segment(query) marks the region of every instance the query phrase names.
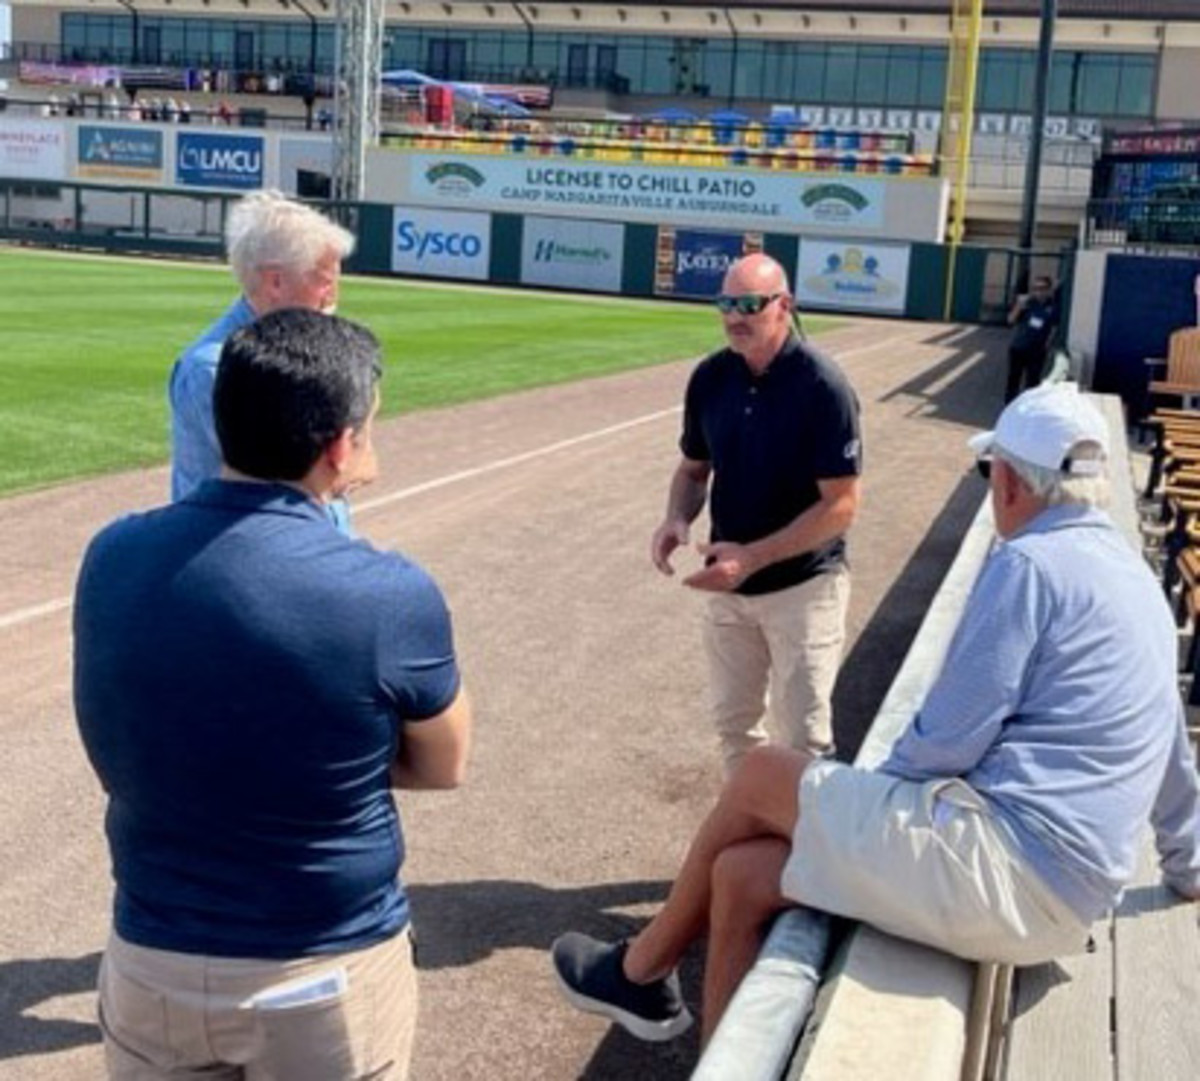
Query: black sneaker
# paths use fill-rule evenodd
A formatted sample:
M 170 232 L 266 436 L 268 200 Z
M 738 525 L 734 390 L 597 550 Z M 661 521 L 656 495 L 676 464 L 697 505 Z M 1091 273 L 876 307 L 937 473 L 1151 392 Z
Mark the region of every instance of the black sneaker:
M 608 945 L 584 934 L 572 932 L 559 937 L 552 945 L 552 957 L 556 973 L 565 997 L 577 1008 L 604 1016 L 616 1022 L 638 1038 L 653 1042 L 670 1040 L 687 1030 L 692 1025 L 692 1017 L 683 1001 L 676 973 L 645 985 L 635 983 L 625 976 L 622 966 L 628 943 L 624 941 Z

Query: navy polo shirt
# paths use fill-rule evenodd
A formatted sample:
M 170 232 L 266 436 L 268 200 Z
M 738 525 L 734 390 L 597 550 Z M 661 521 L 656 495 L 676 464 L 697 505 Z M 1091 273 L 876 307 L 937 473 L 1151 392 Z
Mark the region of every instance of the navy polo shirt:
M 687 389 L 680 449 L 686 458 L 712 463 L 710 511 L 713 541 L 752 542 L 783 528 L 820 499 L 817 481 L 857 475 L 861 472 L 861 440 L 856 396 L 835 362 L 792 335 L 762 374 L 755 375 L 740 355 L 727 348 L 707 357 L 693 372 Z M 838 537 L 819 548 L 769 566 L 749 577 L 736 591 L 751 595 L 771 592 L 797 584 L 845 563 L 845 540 Z
M 1012 337 L 1011 346 L 1014 350 L 1023 351 L 1038 349 L 1044 349 L 1052 332 L 1059 320 L 1058 304 L 1053 297 L 1042 300 L 1031 296 L 1023 309 Z
M 319 506 L 289 486 L 213 480 L 177 504 L 117 521 L 93 539 L 80 572 L 75 605 L 75 707 L 84 745 L 109 798 L 106 823 L 115 880 L 114 927 L 129 942 L 156 948 L 231 957 L 284 958 L 359 948 L 395 935 L 408 924 L 408 903 L 397 878 L 405 847 L 388 777 L 403 725 L 438 715 L 453 701 L 459 686 L 449 615 L 439 589 L 425 571 L 399 555 L 383 553 L 339 533 Z

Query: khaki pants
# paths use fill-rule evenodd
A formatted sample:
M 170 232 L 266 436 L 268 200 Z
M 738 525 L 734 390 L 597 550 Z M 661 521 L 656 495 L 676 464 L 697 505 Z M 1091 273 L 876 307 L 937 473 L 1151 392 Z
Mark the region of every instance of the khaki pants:
M 399 1081 L 408 1075 L 417 1013 L 417 981 L 408 931 L 364 950 L 285 961 L 223 958 L 151 949 L 128 943 L 112 933 L 100 971 L 100 1013 L 109 1077 L 118 1081 L 201 1079 L 218 1081 Z
M 786 589 L 764 595 L 715 594 L 709 601 L 704 637 L 710 672 L 713 718 L 720 743 L 727 778 L 748 751 L 767 742 L 764 714 L 769 712 L 776 738 L 787 746 L 822 754 L 832 749 L 831 698 L 845 638 L 845 620 L 850 588 L 848 571 L 843 567 Z

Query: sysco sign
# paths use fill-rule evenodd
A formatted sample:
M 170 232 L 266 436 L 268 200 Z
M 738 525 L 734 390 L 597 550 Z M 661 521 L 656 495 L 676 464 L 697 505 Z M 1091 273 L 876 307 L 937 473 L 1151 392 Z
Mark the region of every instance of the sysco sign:
M 261 188 L 263 181 L 263 141 L 262 137 L 180 132 L 178 136 L 176 166 L 177 183 L 194 186 L 252 189 Z
M 481 236 L 469 233 L 445 232 L 434 229 L 423 231 L 411 220 L 401 220 L 397 226 L 397 250 L 402 253 L 414 252 L 418 261 L 430 257 L 444 255 L 451 258 L 476 258 L 482 253 L 484 241 Z
M 419 208 L 395 207 L 394 213 L 392 256 L 392 270 L 402 273 L 483 280 L 489 276 L 491 216 L 485 213 L 449 211 Z

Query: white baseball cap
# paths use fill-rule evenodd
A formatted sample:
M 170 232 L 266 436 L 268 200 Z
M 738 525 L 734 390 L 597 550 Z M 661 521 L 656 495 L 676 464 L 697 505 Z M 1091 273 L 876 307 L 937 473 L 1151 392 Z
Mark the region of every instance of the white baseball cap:
M 1038 386 L 1023 393 L 1004 409 L 994 430 L 981 433 L 968 440 L 968 444 L 978 457 L 995 453 L 1037 466 L 1076 476 L 1098 475 L 1104 471 L 1103 459 L 1108 456 L 1108 426 L 1102 414 L 1079 390 L 1075 383 L 1063 382 Z M 1102 458 L 1071 459 L 1072 452 L 1080 443 L 1099 444 Z

